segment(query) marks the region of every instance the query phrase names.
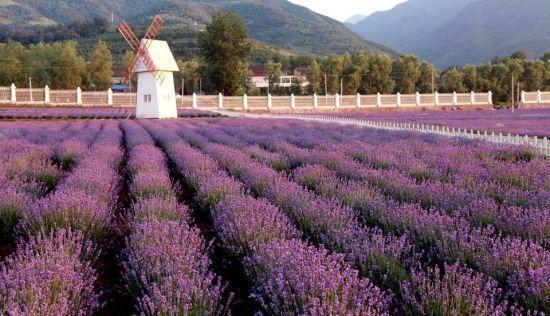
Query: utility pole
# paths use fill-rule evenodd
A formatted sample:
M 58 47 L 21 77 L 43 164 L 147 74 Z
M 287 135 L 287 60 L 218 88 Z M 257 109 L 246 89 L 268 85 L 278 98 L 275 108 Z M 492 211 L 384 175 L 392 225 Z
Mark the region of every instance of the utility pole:
M 200 77 L 199 80 L 199 95 L 202 95 L 202 77 Z
M 512 111 L 514 114 L 515 110 L 515 102 L 514 96 L 515 98 L 514 89 L 514 74 L 512 74 L 511 79 L 511 97 Z
M 29 88 L 30 100 L 31 104 L 33 102 L 32 87 L 32 77 L 29 76 L 28 81 L 29 79 Z
M 432 70 L 431 75 L 432 79 L 431 77 L 432 85 L 432 94 L 436 95 L 435 94 L 435 81 L 434 70 Z
M 520 90 L 520 81 L 518 77 L 517 84 L 517 88 L 516 93 L 517 97 L 516 98 L 517 102 L 515 103 L 518 105 L 518 109 L 519 111 L 519 106 L 521 101 L 520 98 L 521 93 Z
M 325 72 L 324 76 L 324 80 L 325 94 L 325 105 L 328 105 L 328 96 L 327 79 L 327 75 Z
M 343 96 L 343 77 L 341 77 L 341 83 L 340 81 L 341 85 L 340 83 L 341 89 L 341 96 Z

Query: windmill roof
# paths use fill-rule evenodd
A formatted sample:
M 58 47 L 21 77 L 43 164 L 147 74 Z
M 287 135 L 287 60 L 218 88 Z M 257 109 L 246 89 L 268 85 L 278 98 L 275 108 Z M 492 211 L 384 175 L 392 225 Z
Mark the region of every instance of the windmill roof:
M 143 39 L 140 45 L 144 45 L 148 44 L 146 41 L 149 41 L 149 46 L 148 51 L 150 57 L 156 66 L 157 69 L 161 71 L 170 71 L 174 72 L 179 71 L 176 61 L 166 41 L 153 40 Z M 135 72 L 149 72 L 149 69 L 145 65 L 143 61 L 143 57 L 140 57 L 137 62 L 138 64 Z

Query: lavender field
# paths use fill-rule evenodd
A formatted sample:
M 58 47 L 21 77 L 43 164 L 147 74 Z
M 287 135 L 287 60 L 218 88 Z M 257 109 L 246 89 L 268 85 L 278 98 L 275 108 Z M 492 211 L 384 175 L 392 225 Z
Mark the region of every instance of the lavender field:
M 550 161 L 528 148 L 498 146 L 474 140 L 441 138 L 434 135 L 364 129 L 356 127 L 281 120 L 210 118 L 157 121 L 126 120 L 52 121 L 0 121 L 0 314 L 80 315 L 103 314 L 184 315 L 442 315 L 541 315 L 550 313 Z
M 0 119 L 6 120 L 21 119 L 102 119 L 124 119 L 135 118 L 135 108 L 114 108 L 110 107 L 102 108 L 87 108 L 77 107 L 73 108 L 39 107 L 34 108 L 30 107 L 0 107 Z M 180 118 L 201 117 L 211 117 L 220 116 L 212 112 L 193 109 L 178 109 L 178 115 Z
M 411 111 L 395 112 L 355 112 L 333 113 L 329 114 L 332 116 L 352 118 L 358 118 L 376 121 L 437 125 L 478 131 L 486 131 L 505 134 L 509 133 L 513 134 L 546 137 L 550 137 L 550 109 L 547 108 L 543 109 L 521 109 L 514 112 L 510 110 L 494 110 L 490 111 L 486 110 L 474 111 L 433 111 L 415 112 Z

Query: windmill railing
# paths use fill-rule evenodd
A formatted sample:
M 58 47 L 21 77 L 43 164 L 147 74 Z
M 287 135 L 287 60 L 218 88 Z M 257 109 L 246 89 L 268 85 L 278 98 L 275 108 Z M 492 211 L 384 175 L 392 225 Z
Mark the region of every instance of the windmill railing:
M 177 96 L 176 101 L 179 108 L 209 109 L 223 109 L 253 111 L 326 110 L 367 109 L 428 108 L 440 106 L 445 107 L 492 107 L 492 93 L 437 93 L 431 94 L 395 94 L 347 95 L 341 96 L 337 94 L 333 95 L 248 96 L 199 95 Z M 31 89 L 25 88 L 17 88 L 13 85 L 9 87 L 0 87 L 0 104 L 5 105 L 99 107 L 136 107 L 136 93 L 117 93 L 110 91 L 83 91 L 79 88 L 72 90 L 52 90 L 48 87 Z M 550 92 L 521 92 L 521 105 L 540 104 L 544 106 L 550 106 Z

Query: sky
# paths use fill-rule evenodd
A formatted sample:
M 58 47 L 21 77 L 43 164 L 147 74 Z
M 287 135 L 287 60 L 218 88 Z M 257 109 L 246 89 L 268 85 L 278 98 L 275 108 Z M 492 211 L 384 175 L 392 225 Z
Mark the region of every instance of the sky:
M 374 12 L 387 10 L 392 8 L 399 3 L 405 2 L 408 0 L 289 0 L 290 2 L 304 6 L 318 13 L 331 17 L 340 21 L 344 21 L 350 17 L 357 14 L 368 15 Z

